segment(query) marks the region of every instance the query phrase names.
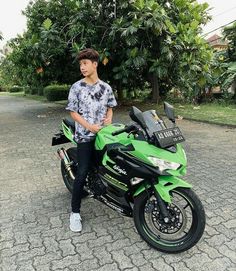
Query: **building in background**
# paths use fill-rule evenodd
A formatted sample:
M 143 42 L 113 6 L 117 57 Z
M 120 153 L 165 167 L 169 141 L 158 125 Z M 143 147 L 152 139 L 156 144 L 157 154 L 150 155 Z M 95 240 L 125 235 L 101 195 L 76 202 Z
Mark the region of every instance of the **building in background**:
M 208 38 L 207 41 L 216 51 L 222 51 L 227 49 L 228 45 L 227 41 L 223 40 L 219 35 L 215 34 L 214 35 Z

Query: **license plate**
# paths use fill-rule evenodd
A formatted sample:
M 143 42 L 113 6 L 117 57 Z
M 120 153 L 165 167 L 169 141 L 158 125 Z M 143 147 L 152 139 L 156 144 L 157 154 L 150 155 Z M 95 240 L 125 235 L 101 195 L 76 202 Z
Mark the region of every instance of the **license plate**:
M 155 132 L 154 134 L 158 144 L 161 148 L 163 148 L 171 146 L 181 142 L 185 141 L 184 137 L 183 137 L 182 133 L 178 127 L 173 127 L 175 128 L 170 128 L 163 130 Z

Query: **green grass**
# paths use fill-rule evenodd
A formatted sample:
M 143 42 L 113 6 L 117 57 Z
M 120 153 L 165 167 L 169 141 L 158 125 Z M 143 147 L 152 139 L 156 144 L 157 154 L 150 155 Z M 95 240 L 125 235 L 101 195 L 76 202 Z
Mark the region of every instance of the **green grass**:
M 177 104 L 175 104 L 176 111 L 176 115 L 180 115 L 184 118 L 195 120 L 205 121 L 205 122 L 221 124 L 232 125 L 236 125 L 236 105 L 232 105 L 224 106 L 219 104 L 213 103 L 211 104 L 203 104 L 199 106 L 195 106 L 188 104 L 183 105 Z
M 170 103 L 174 106 L 176 117 L 180 116 L 180 118 L 193 120 L 211 123 L 236 126 L 236 105 L 221 105 L 216 103 L 202 104 L 198 106 L 191 104 Z M 124 105 L 127 109 L 134 105 L 143 111 L 151 109 L 155 109 L 159 114 L 164 115 L 163 104 L 157 105 L 152 103 L 142 102 L 135 102 L 130 101 Z

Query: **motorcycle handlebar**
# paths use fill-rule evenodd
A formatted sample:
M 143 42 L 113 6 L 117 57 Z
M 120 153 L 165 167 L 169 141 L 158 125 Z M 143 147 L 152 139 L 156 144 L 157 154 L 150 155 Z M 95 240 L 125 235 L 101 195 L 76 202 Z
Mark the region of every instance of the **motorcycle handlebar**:
M 125 128 L 112 132 L 112 136 L 115 136 L 124 132 L 126 132 L 126 128 Z
M 134 129 L 134 125 L 129 125 L 131 126 L 128 126 L 122 129 L 112 132 L 112 136 L 115 136 L 125 132 L 129 133 L 130 132 Z

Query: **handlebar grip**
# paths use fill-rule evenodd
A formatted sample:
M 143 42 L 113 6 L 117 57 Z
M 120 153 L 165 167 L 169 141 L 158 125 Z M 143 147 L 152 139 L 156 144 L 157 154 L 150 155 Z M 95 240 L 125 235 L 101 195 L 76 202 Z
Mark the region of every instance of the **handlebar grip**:
M 112 136 L 115 136 L 124 132 L 126 132 L 126 128 L 125 128 L 112 132 Z
M 135 125 L 128 125 L 130 126 L 126 126 L 125 128 L 112 132 L 112 136 L 114 136 L 122 133 L 125 132 L 129 133 L 136 128 Z

